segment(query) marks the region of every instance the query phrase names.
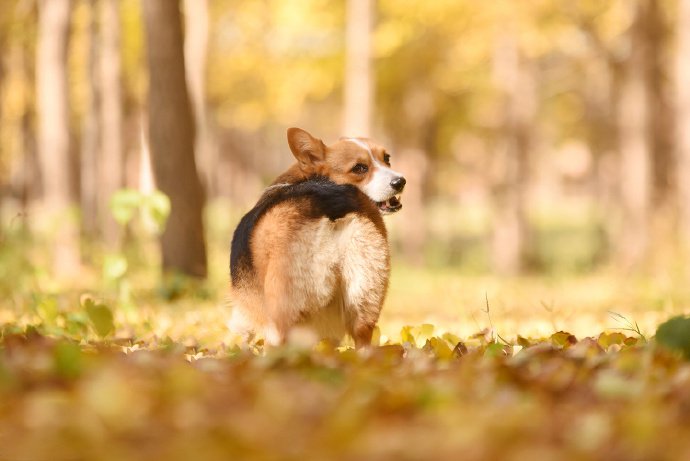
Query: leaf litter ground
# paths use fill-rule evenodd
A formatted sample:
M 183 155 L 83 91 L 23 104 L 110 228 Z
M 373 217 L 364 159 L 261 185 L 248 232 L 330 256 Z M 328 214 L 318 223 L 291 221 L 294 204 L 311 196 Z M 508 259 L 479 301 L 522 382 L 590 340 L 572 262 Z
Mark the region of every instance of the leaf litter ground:
M 402 328 L 399 339 L 363 352 L 322 343 L 309 347 L 297 343 L 264 352 L 262 344 L 223 344 L 211 349 L 197 342 L 156 337 L 97 336 L 109 329 L 98 303 L 84 302 L 94 314 L 86 318 L 84 334 L 55 334 L 43 323 L 26 326 L 5 324 L 0 345 L 0 460 L 145 459 L 187 460 L 256 459 L 319 459 L 352 460 L 370 459 L 557 460 L 690 460 L 690 364 L 680 357 L 638 337 L 615 332 L 579 339 L 564 331 L 539 339 L 519 337 L 505 344 L 488 329 L 463 339 L 448 333 L 436 334 L 432 325 Z M 66 326 L 59 313 L 53 324 Z
M 274 460 L 544 460 L 690 460 L 690 362 L 679 353 L 660 348 L 648 333 L 688 301 L 688 294 L 646 288 L 643 294 L 626 291 L 643 285 L 595 278 L 572 281 L 543 290 L 544 282 L 521 279 L 512 285 L 442 273 L 425 277 L 411 270 L 396 271 L 375 347 L 365 352 L 323 343 L 313 345 L 298 336 L 286 347 L 265 351 L 260 342 L 245 343 L 227 333 L 228 307 L 207 299 L 184 297 L 177 301 L 161 301 L 160 295 L 135 293 L 130 304 L 81 295 L 81 290 L 50 292 L 49 284 L 38 289 L 7 290 L 11 295 L 0 304 L 0 460 L 225 460 L 229 459 Z M 687 322 L 668 326 L 683 337 Z M 616 308 L 626 315 L 608 313 Z

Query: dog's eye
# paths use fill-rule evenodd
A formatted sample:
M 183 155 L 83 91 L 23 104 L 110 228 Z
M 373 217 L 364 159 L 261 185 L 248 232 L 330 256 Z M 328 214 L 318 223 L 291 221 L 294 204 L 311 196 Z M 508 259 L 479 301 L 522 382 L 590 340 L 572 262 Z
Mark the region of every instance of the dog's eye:
M 351 172 L 355 173 L 356 174 L 362 174 L 367 173 L 369 169 L 367 165 L 361 163 L 357 163 L 352 169 Z
M 390 155 L 388 153 L 384 153 L 383 158 L 385 164 L 389 166 L 390 166 Z

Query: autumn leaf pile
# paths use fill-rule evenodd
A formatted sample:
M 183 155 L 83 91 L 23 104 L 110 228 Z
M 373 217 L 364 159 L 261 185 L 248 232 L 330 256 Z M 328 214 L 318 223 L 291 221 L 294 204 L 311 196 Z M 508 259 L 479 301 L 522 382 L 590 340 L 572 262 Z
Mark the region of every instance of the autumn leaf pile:
M 322 343 L 307 347 L 296 343 L 265 351 L 260 343 L 219 344 L 215 349 L 154 336 L 141 339 L 109 335 L 109 318 L 103 307 L 90 303 L 86 322 L 104 337 L 87 339 L 52 335 L 39 326 L 3 325 L 0 346 L 0 460 L 154 459 L 177 460 L 279 459 L 352 460 L 424 459 L 443 460 L 690 460 L 690 364 L 677 349 L 661 347 L 656 341 L 615 332 L 579 339 L 563 331 L 544 338 L 522 338 L 507 342 L 488 329 L 465 339 L 437 333 L 431 325 L 404 328 L 399 339 L 364 351 Z

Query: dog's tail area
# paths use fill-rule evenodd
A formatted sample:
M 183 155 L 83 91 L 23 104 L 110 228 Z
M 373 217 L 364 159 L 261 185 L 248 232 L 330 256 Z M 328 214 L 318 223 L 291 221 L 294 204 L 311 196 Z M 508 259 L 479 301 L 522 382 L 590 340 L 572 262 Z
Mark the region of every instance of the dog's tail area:
M 362 208 L 362 200 L 369 200 L 354 186 L 349 184 L 343 185 L 334 183 L 326 177 L 317 176 L 293 184 L 275 185 L 267 188 L 255 207 L 242 218 L 233 235 L 231 246 L 230 263 L 230 273 L 233 286 L 238 286 L 242 278 L 242 274 L 249 273 L 253 270 L 253 263 L 250 246 L 252 234 L 257 223 L 263 215 L 273 207 L 287 201 L 305 198 L 310 199 L 310 206 L 305 208 L 305 217 L 314 219 L 327 216 L 332 222 Z

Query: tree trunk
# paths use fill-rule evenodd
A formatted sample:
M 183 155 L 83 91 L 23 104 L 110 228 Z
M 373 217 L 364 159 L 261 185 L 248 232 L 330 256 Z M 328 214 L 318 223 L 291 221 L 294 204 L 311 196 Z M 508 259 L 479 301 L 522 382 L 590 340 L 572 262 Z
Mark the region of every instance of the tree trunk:
M 178 0 L 142 0 L 147 37 L 147 53 L 149 73 L 148 109 L 150 148 L 155 178 L 158 188 L 171 199 L 171 212 L 161 240 L 163 259 L 163 270 L 168 271 L 178 271 L 191 276 L 205 277 L 207 272 L 207 262 L 202 217 L 204 198 L 196 167 L 194 155 L 194 124 L 186 85 L 181 17 Z
M 652 187 L 652 172 L 649 112 L 649 102 L 646 82 L 649 48 L 649 43 L 645 40 L 644 23 L 646 16 L 645 0 L 641 0 L 635 4 L 635 19 L 630 31 L 631 53 L 624 69 L 620 91 L 618 107 L 620 163 L 620 189 L 622 208 L 622 221 L 617 244 L 618 259 L 623 266 L 630 267 L 640 266 L 648 256 L 650 235 L 649 228 L 649 216 Z
M 100 161 L 101 136 L 98 116 L 100 111 L 101 95 L 101 88 L 98 75 L 99 37 L 98 17 L 97 12 L 99 0 L 90 0 L 90 17 L 88 37 L 89 45 L 87 60 L 88 72 L 88 101 L 82 127 L 81 160 L 81 201 L 82 231 L 87 237 L 94 238 L 99 235 L 98 202 L 98 190 L 99 178 L 98 169 Z
M 22 99 L 22 111 L 18 129 L 19 141 L 18 145 L 21 150 L 21 161 L 20 174 L 17 182 L 22 210 L 25 214 L 42 197 L 42 173 L 37 149 L 37 136 L 36 107 L 31 102 L 30 91 L 27 84 Z M 26 82 L 36 82 L 35 67 L 35 50 L 31 45 L 31 40 L 24 38 L 18 46 L 19 63 L 18 68 L 22 79 Z M 36 12 L 32 12 L 30 18 L 37 23 Z
M 675 162 L 673 156 L 673 139 L 674 113 L 671 106 L 668 81 L 669 55 L 666 51 L 671 48 L 667 35 L 667 19 L 663 13 L 664 8 L 658 0 L 644 0 L 645 5 L 644 22 L 642 34 L 646 43 L 645 50 L 645 75 L 647 102 L 649 110 L 648 123 L 650 150 L 653 159 L 652 164 L 652 184 L 653 190 L 651 200 L 657 212 L 655 222 L 664 221 L 666 216 L 659 216 L 659 210 L 667 209 L 673 197 Z M 668 236 L 658 235 L 660 239 Z
M 69 35 L 71 4 L 70 0 L 40 0 L 39 5 L 39 33 L 37 49 L 37 67 L 38 149 L 43 175 L 45 212 L 41 215 L 54 222 L 56 243 L 54 257 L 54 267 L 56 274 L 69 277 L 75 275 L 79 268 L 78 235 L 76 221 L 71 214 L 73 206 L 70 175 L 72 163 L 70 155 L 68 90 L 67 79 L 67 51 Z
M 217 191 L 216 174 L 218 163 L 217 152 L 211 130 L 210 121 L 206 100 L 206 78 L 209 31 L 209 21 L 208 0 L 184 0 L 185 22 L 185 41 L 184 46 L 187 77 L 187 82 L 194 111 L 196 132 L 195 152 L 201 178 L 208 195 L 215 196 Z
M 491 182 L 492 186 L 493 228 L 491 243 L 491 254 L 492 266 L 497 273 L 511 275 L 518 273 L 525 268 L 529 251 L 529 238 L 526 217 L 526 197 L 528 178 L 529 153 L 535 109 L 535 87 L 531 70 L 527 68 L 514 35 L 508 34 L 498 40 L 494 58 L 494 68 L 496 83 L 502 93 L 502 106 L 498 129 L 498 138 L 493 160 L 492 177 Z
M 102 93 L 100 109 L 101 141 L 101 163 L 98 177 L 100 178 L 98 195 L 99 207 L 99 220 L 102 229 L 104 241 L 109 248 L 116 248 L 121 244 L 122 230 L 111 214 L 109 204 L 112 195 L 124 185 L 123 124 L 123 110 L 121 76 L 120 35 L 120 0 L 101 0 L 100 9 L 100 42 L 99 79 Z
M 593 54 L 588 56 L 583 85 L 584 115 L 586 122 L 586 140 L 593 158 L 592 185 L 589 193 L 594 204 L 600 229 L 603 247 L 596 257 L 598 261 L 609 257 L 611 245 L 616 239 L 616 213 L 618 209 L 618 187 L 617 146 L 615 107 L 613 88 L 617 72 L 615 63 L 608 59 L 608 55 Z
M 366 137 L 370 135 L 371 127 L 373 96 L 371 62 L 371 32 L 373 20 L 373 9 L 372 0 L 347 0 L 346 34 L 346 67 L 344 97 L 343 134 L 349 136 L 361 136 Z
M 645 56 L 645 80 L 648 111 L 647 123 L 649 132 L 649 151 L 651 168 L 650 203 L 650 213 L 648 225 L 650 235 L 649 239 L 654 251 L 649 253 L 649 263 L 655 267 L 666 266 L 676 259 L 676 253 L 672 245 L 660 244 L 658 242 L 669 242 L 674 235 L 674 227 L 676 223 L 675 204 L 675 173 L 677 169 L 674 156 L 674 123 L 675 113 L 671 103 L 673 96 L 672 80 L 673 46 L 669 39 L 670 22 L 663 3 L 657 0 L 645 0 L 644 24 Z
M 5 196 L 6 196 L 10 187 L 6 182 L 7 172 L 10 169 L 3 163 L 3 156 L 0 156 L 0 225 L 2 225 L 3 209 Z M 3 90 L 3 86 L 5 75 L 5 60 L 0 58 L 0 97 L 4 97 Z M 5 56 L 9 53 L 6 47 L 6 37 L 3 30 L 0 30 L 0 56 Z M 0 104 L 0 151 L 4 150 L 3 139 L 4 122 L 2 108 Z M 2 230 L 0 230 L 0 237 L 2 234 Z
M 678 198 L 679 212 L 679 219 L 681 239 L 686 246 L 690 249 L 690 0 L 679 0 L 679 6 L 678 23 L 677 27 L 678 35 L 676 62 L 676 149 Z

